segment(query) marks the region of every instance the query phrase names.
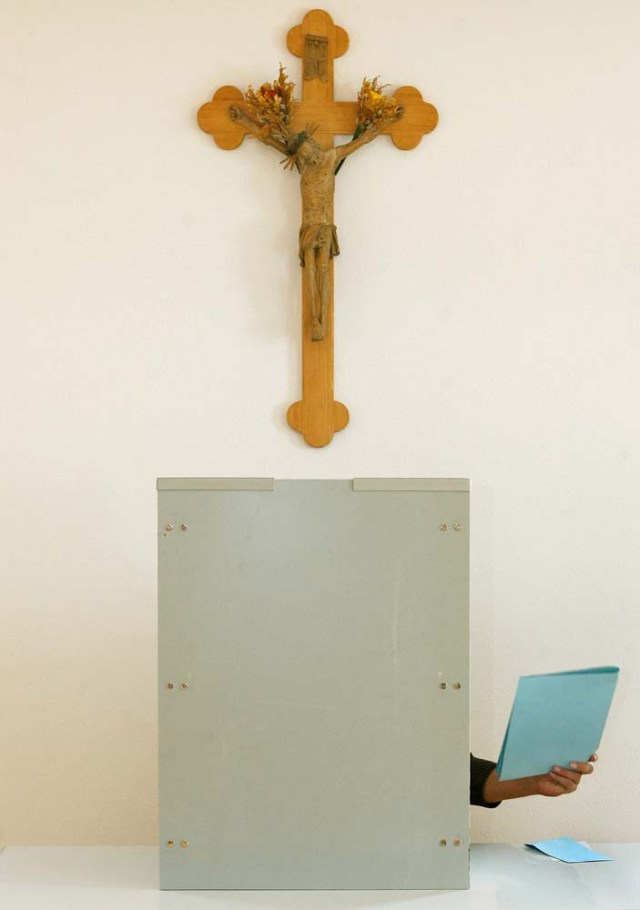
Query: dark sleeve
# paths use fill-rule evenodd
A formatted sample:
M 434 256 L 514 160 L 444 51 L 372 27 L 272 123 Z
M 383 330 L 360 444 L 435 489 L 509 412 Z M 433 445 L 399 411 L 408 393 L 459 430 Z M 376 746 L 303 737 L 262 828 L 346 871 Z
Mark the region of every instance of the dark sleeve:
M 497 765 L 494 762 L 477 758 L 470 754 L 470 804 L 487 808 L 494 808 L 501 804 L 498 802 L 491 803 L 484 801 L 483 794 L 484 785 L 488 777 Z

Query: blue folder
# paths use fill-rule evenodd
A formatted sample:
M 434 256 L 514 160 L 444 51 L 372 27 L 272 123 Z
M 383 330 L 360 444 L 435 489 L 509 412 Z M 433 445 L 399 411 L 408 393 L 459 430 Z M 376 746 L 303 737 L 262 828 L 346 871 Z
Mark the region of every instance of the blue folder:
M 501 781 L 548 773 L 555 764 L 567 768 L 572 761 L 586 762 L 598 748 L 610 707 L 619 674 L 619 667 L 606 666 L 565 672 L 520 677 L 496 770 Z

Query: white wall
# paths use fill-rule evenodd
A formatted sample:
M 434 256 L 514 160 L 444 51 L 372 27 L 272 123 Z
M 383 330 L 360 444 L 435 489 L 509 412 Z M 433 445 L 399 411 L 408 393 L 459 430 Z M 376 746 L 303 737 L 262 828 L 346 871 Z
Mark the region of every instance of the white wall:
M 383 138 L 351 160 L 340 175 L 336 206 L 342 253 L 336 264 L 336 394 L 351 410 L 351 425 L 325 450 L 311 450 L 285 425 L 285 410 L 299 395 L 299 270 L 295 256 L 299 211 L 297 182 L 270 150 L 256 144 L 223 153 L 196 127 L 195 112 L 218 86 L 274 79 L 280 60 L 299 78 L 283 39 L 308 7 L 259 0 L 23 0 L 3 13 L 1 69 L 5 251 L 2 330 L 2 579 L 3 821 L 7 843 L 152 843 L 156 837 L 155 480 L 158 475 L 316 477 L 389 476 L 471 476 L 473 483 L 472 592 L 472 742 L 477 755 L 496 756 L 518 675 L 615 661 L 624 669 L 596 775 L 572 798 L 523 801 L 473 815 L 474 839 L 509 841 L 567 833 L 595 841 L 640 839 L 640 792 L 637 774 L 640 605 L 637 553 L 640 534 L 638 375 L 640 269 L 638 263 L 640 7 L 634 0 L 394 0 L 346 0 L 328 10 L 351 35 L 351 51 L 336 64 L 336 97 L 353 99 L 364 74 L 416 86 L 441 110 L 440 126 L 414 152 L 402 153 Z

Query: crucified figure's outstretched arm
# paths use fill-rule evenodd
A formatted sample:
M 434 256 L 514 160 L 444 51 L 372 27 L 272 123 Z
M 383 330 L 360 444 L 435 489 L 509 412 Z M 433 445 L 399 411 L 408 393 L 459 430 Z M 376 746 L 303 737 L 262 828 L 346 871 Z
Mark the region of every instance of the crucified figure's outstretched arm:
M 253 136 L 263 143 L 274 148 L 280 152 L 286 154 L 286 144 L 274 136 L 269 125 L 262 125 L 243 111 L 242 109 L 235 105 L 231 105 L 229 109 L 229 114 L 232 120 L 242 124 Z
M 350 155 L 366 144 L 374 140 L 382 131 L 388 125 L 400 119 L 403 113 L 402 107 L 398 107 L 396 115 L 388 119 L 386 118 L 377 125 L 372 126 L 363 130 L 358 137 L 335 148 L 336 158 L 336 164 L 338 165 Z

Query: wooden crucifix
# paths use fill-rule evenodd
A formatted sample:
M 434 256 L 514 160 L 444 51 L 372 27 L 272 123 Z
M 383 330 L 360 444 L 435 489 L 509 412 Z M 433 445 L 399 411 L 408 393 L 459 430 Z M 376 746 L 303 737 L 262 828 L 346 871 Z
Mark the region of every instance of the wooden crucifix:
M 334 59 L 348 51 L 349 36 L 324 10 L 312 10 L 287 35 L 287 47 L 293 55 L 302 58 L 302 99 L 291 104 L 291 116 L 284 128 L 271 126 L 264 118 L 253 116 L 246 103 L 251 96 L 232 86 L 222 86 L 198 112 L 198 122 L 202 130 L 212 135 L 217 145 L 224 149 L 236 149 L 247 134 L 278 150 L 301 175 L 302 219 L 299 241 L 299 255 L 302 268 L 302 294 L 303 362 L 302 399 L 289 406 L 287 417 L 290 427 L 301 433 L 309 446 L 324 447 L 349 421 L 349 412 L 345 405 L 334 400 L 334 349 L 333 258 L 339 252 L 333 214 L 334 189 L 337 171 L 345 158 L 381 133 L 389 134 L 396 147 L 405 150 L 416 148 L 424 134 L 436 129 L 438 113 L 414 87 L 404 86 L 395 91 L 393 99 L 383 99 L 370 119 L 362 124 L 358 102 L 334 102 Z M 375 104 L 382 97 L 375 79 L 363 82 Z M 275 83 L 272 92 L 286 94 L 288 89 L 281 67 L 280 84 Z M 335 135 L 354 135 L 350 142 L 334 147 Z

